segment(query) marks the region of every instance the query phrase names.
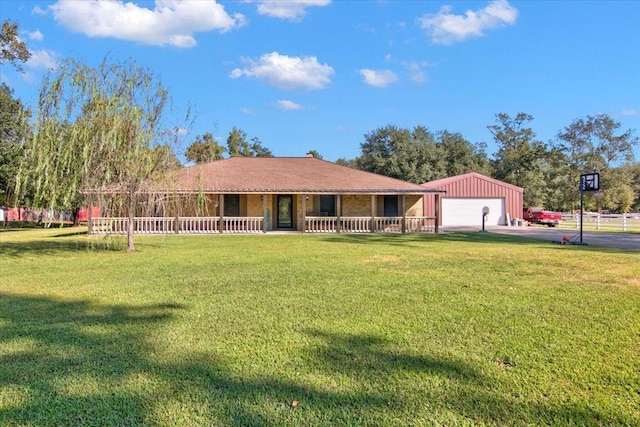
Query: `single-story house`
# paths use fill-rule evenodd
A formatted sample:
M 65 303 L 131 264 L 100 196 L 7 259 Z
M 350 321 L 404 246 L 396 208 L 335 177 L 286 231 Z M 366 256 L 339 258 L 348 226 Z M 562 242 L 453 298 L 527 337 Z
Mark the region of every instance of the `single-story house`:
M 134 220 L 135 233 L 236 233 L 277 231 L 320 232 L 437 232 L 439 222 L 435 214 L 423 215 L 423 197 L 438 199 L 442 192 L 404 181 L 351 168 L 311 157 L 293 158 L 278 157 L 270 158 L 233 157 L 228 159 L 187 167 L 168 173 L 139 207 Z M 99 218 L 89 218 L 89 233 L 126 233 L 128 220 L 117 206 L 104 201 L 108 191 L 104 190 L 85 190 L 103 210 Z M 97 202 L 101 195 L 103 202 Z
M 431 198 L 424 198 L 424 215 L 434 215 L 438 212 L 441 226 L 481 226 L 483 219 L 483 209 L 488 208 L 488 212 L 485 225 L 505 225 L 514 218 L 522 218 L 523 206 L 523 188 L 477 173 L 472 172 L 421 184 L 424 188 L 446 192 L 445 196 L 437 199 Z

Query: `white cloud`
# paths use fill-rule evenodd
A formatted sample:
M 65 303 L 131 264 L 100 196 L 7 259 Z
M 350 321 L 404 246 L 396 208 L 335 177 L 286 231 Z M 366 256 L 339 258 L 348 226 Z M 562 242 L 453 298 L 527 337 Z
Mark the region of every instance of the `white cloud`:
M 247 22 L 242 14 L 236 14 L 232 17 L 225 11 L 223 6 L 212 0 L 189 1 L 185 0 L 157 0 L 154 9 L 144 8 L 130 2 L 125 3 L 121 0 L 106 1 L 102 0 L 79 1 L 73 0 L 61 0 L 50 7 L 56 21 L 68 29 L 92 37 L 109 37 L 160 46 L 170 45 L 180 47 L 191 47 L 197 45 L 193 33 L 214 30 L 224 32 L 242 26 Z
M 322 7 L 331 3 L 331 0 L 257 0 L 258 5 L 257 9 L 259 14 L 282 19 L 286 19 L 294 21 L 299 21 L 306 13 L 306 9 L 309 7 Z
M 366 84 L 377 87 L 384 87 L 392 83 L 396 82 L 398 78 L 396 74 L 390 70 L 380 70 L 362 69 L 358 72 L 363 76 L 363 80 Z
M 376 33 L 376 28 L 373 26 L 369 24 L 357 24 L 356 27 L 356 29 L 366 33 Z
M 419 62 L 413 61 L 411 62 L 403 62 L 403 65 L 407 67 L 409 75 L 410 80 L 416 83 L 423 83 L 427 81 L 427 73 L 422 69 L 430 64 L 425 61 Z
M 32 9 L 32 14 L 37 15 L 46 15 L 46 10 L 37 5 Z
M 31 32 L 26 32 L 27 37 L 31 39 L 32 40 L 38 41 L 42 41 L 44 39 L 44 35 L 38 30 Z
M 509 4 L 507 0 L 493 0 L 485 8 L 475 11 L 467 10 L 464 15 L 457 15 L 450 13 L 453 9 L 450 5 L 441 7 L 438 13 L 425 15 L 420 20 L 422 28 L 435 44 L 441 44 L 448 45 L 458 42 L 462 42 L 469 38 L 483 36 L 485 30 L 496 28 L 505 25 L 513 25 L 516 21 L 518 14 L 518 10 Z
M 246 107 L 242 107 L 241 110 L 241 112 L 247 115 L 256 115 L 256 113 L 252 110 Z
M 285 90 L 302 89 L 314 90 L 323 88 L 331 82 L 330 76 L 334 74 L 333 68 L 326 64 L 320 64 L 316 57 L 291 57 L 274 52 L 262 55 L 258 60 L 246 59 L 243 61 L 249 65 L 244 68 L 236 68 L 230 73 L 230 77 L 235 79 L 244 76 L 261 80 L 265 80 L 269 84 Z
M 55 52 L 43 49 L 41 50 L 31 50 L 30 53 L 31 55 L 29 59 L 26 63 L 28 67 L 37 69 L 54 70 L 58 68 L 58 62 L 57 55 Z
M 623 116 L 636 116 L 639 114 L 638 111 L 631 109 L 626 109 L 621 112 L 622 117 Z
M 278 108 L 289 111 L 292 110 L 300 110 L 304 108 L 303 106 L 292 101 L 288 100 L 278 100 L 276 104 Z

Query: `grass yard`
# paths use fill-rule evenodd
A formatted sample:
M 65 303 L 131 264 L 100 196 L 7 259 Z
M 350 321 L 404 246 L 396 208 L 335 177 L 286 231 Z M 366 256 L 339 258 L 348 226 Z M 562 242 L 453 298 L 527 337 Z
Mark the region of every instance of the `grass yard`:
M 137 253 L 119 252 L 124 240 L 86 237 L 74 229 L 0 231 L 0 425 L 54 426 L 89 425 L 281 426 L 512 425 L 640 425 L 640 256 L 636 253 L 592 247 L 565 246 L 491 233 L 457 233 L 445 235 L 346 235 L 160 236 L 136 239 Z

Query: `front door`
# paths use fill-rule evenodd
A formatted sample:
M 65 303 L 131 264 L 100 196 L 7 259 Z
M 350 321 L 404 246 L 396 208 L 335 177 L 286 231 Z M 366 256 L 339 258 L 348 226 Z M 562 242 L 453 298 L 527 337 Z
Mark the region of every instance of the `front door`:
M 277 211 L 277 228 L 293 228 L 293 195 L 277 195 L 277 202 L 278 206 Z
M 397 217 L 399 209 L 398 208 L 398 196 L 392 195 L 385 195 L 383 200 L 384 212 L 384 217 Z

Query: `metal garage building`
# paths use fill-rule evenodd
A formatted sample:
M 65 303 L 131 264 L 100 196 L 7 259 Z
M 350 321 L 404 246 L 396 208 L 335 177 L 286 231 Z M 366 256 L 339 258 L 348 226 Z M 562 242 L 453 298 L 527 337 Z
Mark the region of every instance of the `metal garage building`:
M 435 190 L 443 190 L 447 193 L 439 198 L 439 207 L 433 198 L 424 198 L 424 215 L 434 216 L 437 208 L 439 209 L 441 226 L 482 226 L 483 208 L 489 208 L 486 225 L 505 225 L 508 219 L 521 218 L 523 209 L 523 188 L 507 183 L 473 172 L 425 183 L 421 186 Z

